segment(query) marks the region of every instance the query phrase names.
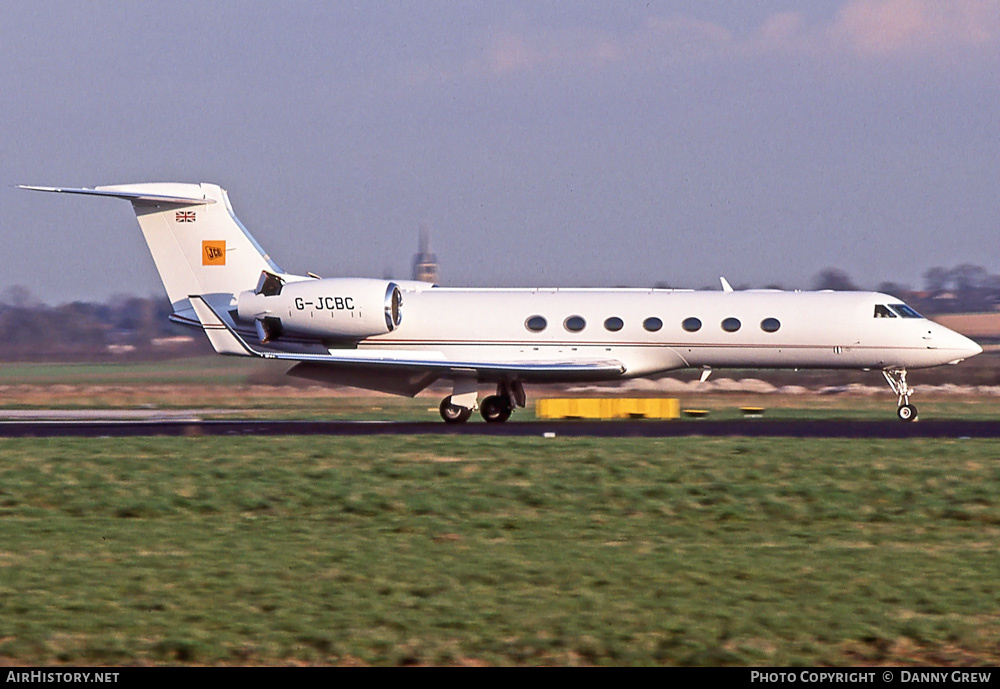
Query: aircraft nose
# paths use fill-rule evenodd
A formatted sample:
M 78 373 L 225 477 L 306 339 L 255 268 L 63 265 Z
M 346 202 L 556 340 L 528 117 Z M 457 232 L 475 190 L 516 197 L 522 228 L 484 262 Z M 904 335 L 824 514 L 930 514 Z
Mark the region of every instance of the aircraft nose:
M 935 324 L 928 332 L 925 339 L 935 343 L 930 347 L 940 350 L 941 354 L 948 357 L 947 363 L 956 364 L 963 360 L 977 355 L 983 352 L 982 347 L 971 339 L 957 332 L 939 324 Z
M 960 354 L 959 361 L 982 353 L 983 349 L 979 344 L 967 337 L 958 333 L 952 331 L 950 334 L 949 349 L 956 351 Z
M 983 353 L 983 348 L 977 343 L 968 338 L 963 337 L 966 343 L 966 357 L 974 356 Z

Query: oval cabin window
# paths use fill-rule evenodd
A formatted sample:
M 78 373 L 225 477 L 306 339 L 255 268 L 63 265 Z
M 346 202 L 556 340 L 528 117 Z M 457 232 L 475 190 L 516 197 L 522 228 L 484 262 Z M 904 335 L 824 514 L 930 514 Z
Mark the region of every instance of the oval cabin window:
M 581 316 L 569 316 L 564 322 L 565 329 L 571 332 L 581 332 L 586 326 L 586 322 Z
M 617 317 L 610 317 L 604 322 L 604 326 L 607 330 L 612 332 L 616 332 L 620 331 L 624 327 L 624 323 L 622 319 Z
M 646 319 L 643 323 L 644 329 L 651 332 L 655 332 L 661 329 L 663 324 L 661 319 L 655 317 L 651 317 Z
M 701 329 L 702 323 L 699 318 L 693 317 L 685 319 L 682 323 L 682 327 L 685 331 L 690 332 L 696 332 Z
M 547 322 L 545 318 L 539 315 L 529 317 L 525 323 L 526 328 L 530 331 L 535 332 L 542 332 L 547 326 Z
M 763 331 L 770 333 L 776 332 L 781 326 L 780 322 L 775 318 L 766 318 L 761 322 L 760 326 Z
M 730 317 L 722 321 L 722 329 L 727 332 L 734 332 L 738 331 L 741 327 L 741 323 L 737 318 Z

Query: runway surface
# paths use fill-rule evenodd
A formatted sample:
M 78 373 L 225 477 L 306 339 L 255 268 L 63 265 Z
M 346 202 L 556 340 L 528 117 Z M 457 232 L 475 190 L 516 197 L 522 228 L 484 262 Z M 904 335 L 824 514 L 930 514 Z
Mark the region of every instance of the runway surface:
M 143 436 L 272 436 L 299 435 L 354 436 L 389 435 L 460 435 L 514 437 L 601 437 L 614 438 L 637 437 L 658 438 L 691 436 L 728 437 L 867 438 L 1000 438 L 1000 421 L 925 420 L 914 423 L 904 423 L 896 420 L 854 421 L 767 420 L 761 419 L 726 421 L 543 421 L 490 424 L 475 422 L 459 425 L 448 425 L 441 422 L 275 421 L 172 419 L 138 420 L 64 420 L 0 421 L 0 437 L 120 437 Z

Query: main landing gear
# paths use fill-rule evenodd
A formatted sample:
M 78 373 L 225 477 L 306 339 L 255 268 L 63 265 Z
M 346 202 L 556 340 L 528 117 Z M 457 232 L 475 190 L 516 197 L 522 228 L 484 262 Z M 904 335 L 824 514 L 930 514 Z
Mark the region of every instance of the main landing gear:
M 442 400 L 439 409 L 441 416 L 445 422 L 451 424 L 464 423 L 470 419 L 473 409 L 459 406 L 452 403 L 452 396 L 449 396 Z
M 474 405 L 470 407 L 455 403 L 454 397 L 458 396 L 454 394 L 442 400 L 439 409 L 442 417 L 446 423 L 454 424 L 467 422 L 471 417 L 473 411 L 478 409 L 484 420 L 489 423 L 503 423 L 509 419 L 516 407 L 525 407 L 525 393 L 520 382 L 498 382 L 496 394 L 485 397 L 482 401 L 477 404 L 474 397 L 470 401 L 468 393 L 464 393 L 462 401 Z
M 503 423 L 509 419 L 513 411 L 513 405 L 509 399 L 500 395 L 493 395 L 485 398 L 480 405 L 480 412 L 484 420 L 489 423 Z
M 883 375 L 890 387 L 898 396 L 898 403 L 897 414 L 900 420 L 908 422 L 916 421 L 918 417 L 917 412 L 917 408 L 909 403 L 909 399 L 912 392 L 908 386 L 906 378 L 907 374 L 906 369 L 888 369 L 882 371 Z

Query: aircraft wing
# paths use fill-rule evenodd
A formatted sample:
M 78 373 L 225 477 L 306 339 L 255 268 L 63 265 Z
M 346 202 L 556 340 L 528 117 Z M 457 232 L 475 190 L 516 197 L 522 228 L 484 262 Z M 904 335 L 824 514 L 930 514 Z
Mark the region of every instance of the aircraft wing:
M 201 295 L 193 295 L 188 298 L 205 332 L 216 351 L 223 354 L 248 356 L 354 370 L 395 371 L 401 374 L 427 373 L 432 375 L 427 384 L 440 377 L 464 376 L 485 379 L 504 379 L 520 375 L 534 382 L 570 380 L 574 381 L 601 380 L 624 373 L 626 369 L 622 362 L 615 360 L 576 359 L 563 361 L 549 360 L 497 361 L 463 361 L 448 359 L 440 352 L 401 350 L 349 350 L 326 354 L 292 353 L 265 351 L 254 348 L 228 324 Z

